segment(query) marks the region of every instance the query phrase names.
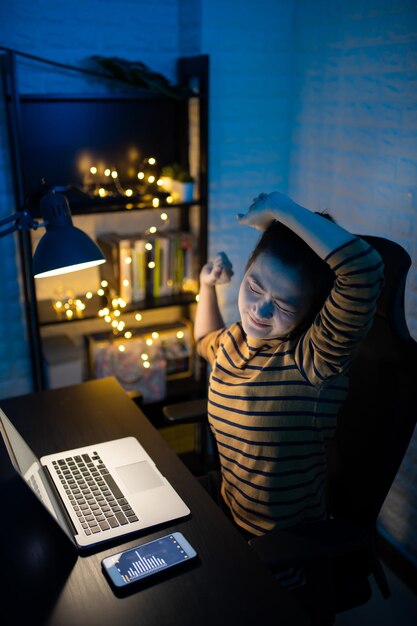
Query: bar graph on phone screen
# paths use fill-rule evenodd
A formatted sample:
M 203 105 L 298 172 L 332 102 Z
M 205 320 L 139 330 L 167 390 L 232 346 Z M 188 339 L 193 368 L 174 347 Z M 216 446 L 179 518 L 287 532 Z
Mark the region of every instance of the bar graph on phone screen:
M 121 555 L 120 560 L 115 562 L 115 564 L 122 577 L 127 583 L 161 570 L 184 560 L 188 559 L 188 556 L 172 535 L 159 540 L 157 540 L 139 547 Z

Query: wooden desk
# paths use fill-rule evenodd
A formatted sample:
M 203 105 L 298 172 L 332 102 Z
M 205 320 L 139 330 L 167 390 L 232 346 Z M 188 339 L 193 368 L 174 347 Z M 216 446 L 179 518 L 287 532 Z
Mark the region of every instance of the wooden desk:
M 131 435 L 136 436 L 190 508 L 192 516 L 176 523 L 137 534 L 84 556 L 79 554 L 42 507 L 28 495 L 25 485 L 13 474 L 5 447 L 0 436 L 0 486 L 1 508 L 6 514 L 0 524 L 1 574 L 3 578 L 0 587 L 0 612 L 9 604 L 13 623 L 48 624 L 59 626 L 102 626 L 107 625 L 174 626 L 227 626 L 278 623 L 282 625 L 303 626 L 309 622 L 286 592 L 281 589 L 244 540 L 142 413 L 114 379 L 108 378 L 61 389 L 27 395 L 0 401 L 0 405 L 39 456 L 58 451 Z M 103 575 L 101 568 L 101 558 L 177 530 L 181 531 L 198 552 L 199 561 L 124 597 L 117 597 Z

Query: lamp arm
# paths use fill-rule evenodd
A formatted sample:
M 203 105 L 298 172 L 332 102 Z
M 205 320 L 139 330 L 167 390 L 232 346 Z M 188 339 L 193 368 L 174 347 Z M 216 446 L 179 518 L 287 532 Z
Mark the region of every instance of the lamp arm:
M 44 226 L 46 224 L 38 222 L 32 218 L 28 211 L 24 210 L 23 211 L 19 211 L 0 220 L 0 228 L 9 223 L 14 222 L 14 224 L 8 228 L 0 230 L 0 238 L 14 232 L 19 230 L 23 230 L 27 231 L 32 229 L 35 230 L 40 226 Z

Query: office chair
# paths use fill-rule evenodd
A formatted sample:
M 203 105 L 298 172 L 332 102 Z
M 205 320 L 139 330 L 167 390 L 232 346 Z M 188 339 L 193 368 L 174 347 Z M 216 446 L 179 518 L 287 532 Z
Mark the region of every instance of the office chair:
M 374 322 L 353 360 L 349 374 L 350 384 L 348 395 L 340 410 L 336 432 L 328 452 L 328 494 L 329 520 L 304 524 L 284 530 L 276 530 L 250 540 L 249 544 L 265 564 L 273 570 L 300 564 L 306 571 L 307 585 L 296 593 L 299 601 L 310 613 L 313 625 L 326 626 L 334 623 L 336 613 L 356 607 L 368 601 L 372 593 L 368 577 L 373 576 L 384 598 L 389 598 L 390 590 L 376 550 L 377 518 L 411 440 L 417 417 L 417 342 L 411 338 L 404 314 L 404 297 L 406 278 L 411 262 L 409 255 L 400 245 L 384 238 L 369 236 L 361 236 L 379 252 L 385 263 L 385 282 L 379 298 Z M 163 412 L 170 423 L 206 419 L 207 400 L 196 403 L 166 406 Z

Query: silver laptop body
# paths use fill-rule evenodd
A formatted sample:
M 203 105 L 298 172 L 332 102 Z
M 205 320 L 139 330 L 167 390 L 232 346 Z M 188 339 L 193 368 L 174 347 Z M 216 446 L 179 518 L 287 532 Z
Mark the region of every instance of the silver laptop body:
M 191 512 L 160 471 L 135 437 L 128 437 L 53 454 L 38 459 L 2 410 L 0 408 L 0 430 L 13 466 L 76 546 L 82 550 L 106 541 L 186 516 Z

